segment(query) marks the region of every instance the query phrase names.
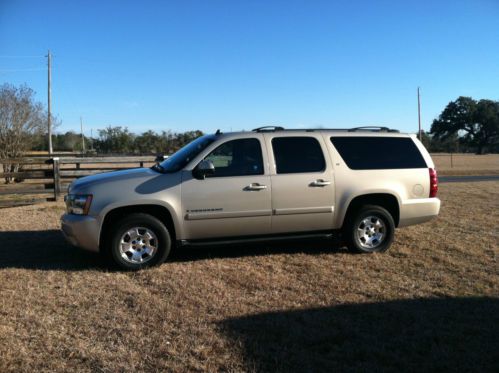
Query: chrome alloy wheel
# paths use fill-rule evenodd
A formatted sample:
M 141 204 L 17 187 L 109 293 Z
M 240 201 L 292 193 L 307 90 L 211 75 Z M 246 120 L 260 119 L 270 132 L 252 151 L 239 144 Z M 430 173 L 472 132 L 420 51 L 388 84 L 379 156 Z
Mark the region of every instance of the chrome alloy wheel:
M 369 250 L 372 250 L 379 246 L 383 241 L 386 235 L 386 228 L 385 224 L 381 218 L 374 216 L 368 216 L 361 221 L 357 228 L 357 237 L 361 246 Z
M 158 240 L 154 232 L 147 228 L 141 227 L 134 227 L 125 232 L 120 239 L 120 253 L 122 258 L 129 263 L 138 264 L 142 264 L 147 262 L 153 258 L 158 249 Z

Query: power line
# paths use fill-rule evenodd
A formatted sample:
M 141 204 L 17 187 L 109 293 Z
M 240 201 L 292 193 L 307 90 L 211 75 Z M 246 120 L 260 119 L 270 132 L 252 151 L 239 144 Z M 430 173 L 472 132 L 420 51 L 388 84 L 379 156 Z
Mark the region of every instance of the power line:
M 0 69 L 0 73 L 4 73 L 21 72 L 38 71 L 43 71 L 47 68 L 28 68 L 24 69 Z
M 45 57 L 42 55 L 8 55 L 0 55 L 0 58 L 40 58 Z

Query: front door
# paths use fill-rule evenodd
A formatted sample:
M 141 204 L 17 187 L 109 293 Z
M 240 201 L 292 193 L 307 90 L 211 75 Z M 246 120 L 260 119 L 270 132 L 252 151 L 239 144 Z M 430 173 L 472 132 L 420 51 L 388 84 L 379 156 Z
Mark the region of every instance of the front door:
M 273 159 L 271 170 L 272 194 L 272 207 L 273 211 L 272 224 L 272 233 L 305 232 L 331 230 L 333 225 L 334 199 L 334 177 L 330 158 L 321 135 L 312 133 L 306 136 L 297 136 L 290 133 L 277 133 L 265 134 L 266 142 L 270 155 Z
M 184 216 L 184 233 L 187 240 L 228 237 L 237 237 L 270 233 L 271 219 L 271 185 L 266 156 L 262 150 L 265 146 L 262 134 L 251 134 L 250 137 L 226 141 L 219 145 L 207 155 L 204 159 L 212 161 L 215 167 L 215 173 L 202 180 L 194 178 L 191 171 L 184 171 L 182 185 L 182 205 Z

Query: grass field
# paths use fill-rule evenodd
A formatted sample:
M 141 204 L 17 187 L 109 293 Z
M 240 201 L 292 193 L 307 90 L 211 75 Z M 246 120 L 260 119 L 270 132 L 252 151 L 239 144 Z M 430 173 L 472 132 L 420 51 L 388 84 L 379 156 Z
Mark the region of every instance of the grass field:
M 499 174 L 499 154 L 488 154 L 484 155 L 466 154 L 461 153 L 455 154 L 435 153 L 431 155 L 440 176 L 441 175 L 495 175 Z
M 67 246 L 58 230 L 62 204 L 45 204 L 0 210 L 0 371 L 325 371 L 341 370 L 446 371 L 496 371 L 499 358 L 499 288 L 498 265 L 499 182 L 445 184 L 441 185 L 440 196 L 443 202 L 441 214 L 434 222 L 398 230 L 394 246 L 386 254 L 352 255 L 327 243 L 271 247 L 195 249 L 176 253 L 170 262 L 156 268 L 135 273 L 110 272 L 101 266 L 98 256 Z

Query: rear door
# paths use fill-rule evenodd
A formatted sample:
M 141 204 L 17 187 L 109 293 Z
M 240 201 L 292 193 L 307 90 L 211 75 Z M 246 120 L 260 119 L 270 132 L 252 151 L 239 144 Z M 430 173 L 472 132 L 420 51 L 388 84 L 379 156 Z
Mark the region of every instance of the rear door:
M 330 159 L 327 155 L 327 150 L 322 137 L 319 133 L 308 133 L 304 135 L 278 132 L 265 134 L 265 139 L 269 153 L 272 189 L 272 233 L 301 232 L 331 230 L 333 223 L 334 201 L 334 176 Z

